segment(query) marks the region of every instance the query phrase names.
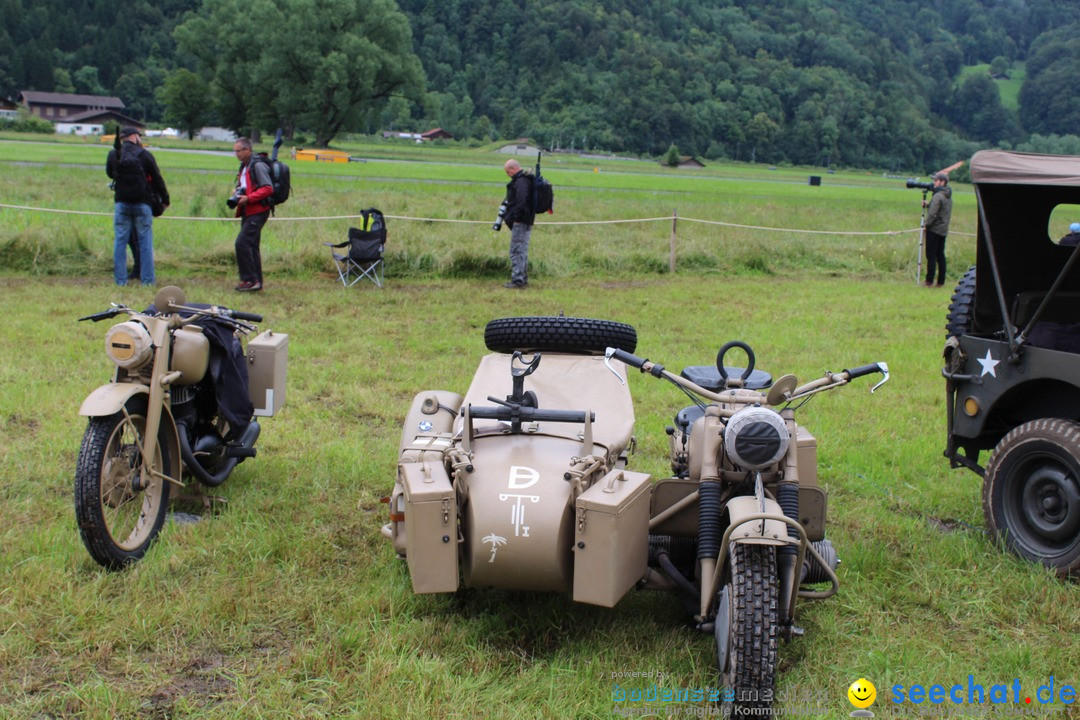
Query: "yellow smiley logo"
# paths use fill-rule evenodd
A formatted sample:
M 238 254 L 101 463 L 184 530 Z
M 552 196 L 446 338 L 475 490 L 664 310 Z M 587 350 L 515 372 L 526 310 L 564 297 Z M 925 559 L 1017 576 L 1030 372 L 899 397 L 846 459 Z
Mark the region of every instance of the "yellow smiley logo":
M 848 698 L 852 705 L 860 709 L 864 709 L 873 704 L 876 698 L 876 689 L 874 685 L 864 678 L 860 678 L 849 686 L 848 693 Z

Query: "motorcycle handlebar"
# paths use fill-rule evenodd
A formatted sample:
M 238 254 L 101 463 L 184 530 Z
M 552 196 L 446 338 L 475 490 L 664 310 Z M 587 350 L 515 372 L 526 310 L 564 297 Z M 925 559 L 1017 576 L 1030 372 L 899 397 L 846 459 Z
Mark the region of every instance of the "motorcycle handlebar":
M 874 363 L 848 370 L 842 371 L 848 374 L 849 379 L 853 379 L 882 371 L 879 363 Z
M 263 316 L 259 314 L 233 310 L 230 311 L 231 316 L 239 320 L 258 323 L 263 322 Z
M 648 372 L 657 377 L 663 377 L 664 368 L 661 364 L 651 363 L 648 359 L 644 359 L 630 353 L 617 348 L 608 347 L 605 352 L 605 356 L 608 360 L 613 358 L 631 367 L 635 367 L 643 372 Z

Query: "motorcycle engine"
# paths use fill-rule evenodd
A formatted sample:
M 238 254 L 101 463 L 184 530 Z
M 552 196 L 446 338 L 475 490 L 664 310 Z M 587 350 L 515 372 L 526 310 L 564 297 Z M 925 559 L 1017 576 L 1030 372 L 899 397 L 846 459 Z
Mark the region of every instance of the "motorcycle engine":
M 728 423 L 724 433 L 724 440 L 728 455 L 735 464 L 747 469 L 762 470 L 774 464 L 784 457 L 788 449 L 790 438 L 785 422 L 775 411 L 762 407 L 747 407 L 733 414 Z

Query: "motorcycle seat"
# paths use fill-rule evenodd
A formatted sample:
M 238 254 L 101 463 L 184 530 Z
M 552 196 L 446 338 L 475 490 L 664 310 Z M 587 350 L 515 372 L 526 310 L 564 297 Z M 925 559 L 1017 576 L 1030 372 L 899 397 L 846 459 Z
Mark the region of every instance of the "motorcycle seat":
M 714 364 L 713 366 L 688 366 L 682 370 L 680 376 L 711 392 L 719 392 L 725 389 L 724 382 L 717 368 Z M 770 374 L 761 370 L 754 369 L 745 382 L 745 389 L 758 390 L 770 388 L 773 382 Z M 729 378 L 740 378 L 745 371 L 745 368 L 724 366 Z

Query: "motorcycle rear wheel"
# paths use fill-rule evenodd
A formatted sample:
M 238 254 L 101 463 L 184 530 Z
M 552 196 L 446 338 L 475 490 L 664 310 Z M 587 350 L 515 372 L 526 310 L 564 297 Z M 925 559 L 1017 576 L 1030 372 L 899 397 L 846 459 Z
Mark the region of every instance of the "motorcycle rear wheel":
M 110 416 L 90 418 L 77 459 L 74 500 L 77 523 L 82 541 L 95 561 L 108 569 L 120 569 L 142 558 L 159 533 L 166 517 L 171 484 L 157 476 L 143 479 L 141 451 L 146 425 L 147 401 L 145 397 L 134 397 L 126 403 L 127 417 L 123 411 Z M 151 467 L 161 475 L 170 465 L 165 433 L 161 430 Z
M 724 716 L 767 714 L 773 704 L 774 682 L 778 653 L 778 583 L 774 547 L 766 545 L 731 544 L 729 561 L 715 625 L 719 667 L 724 694 L 722 700 Z

